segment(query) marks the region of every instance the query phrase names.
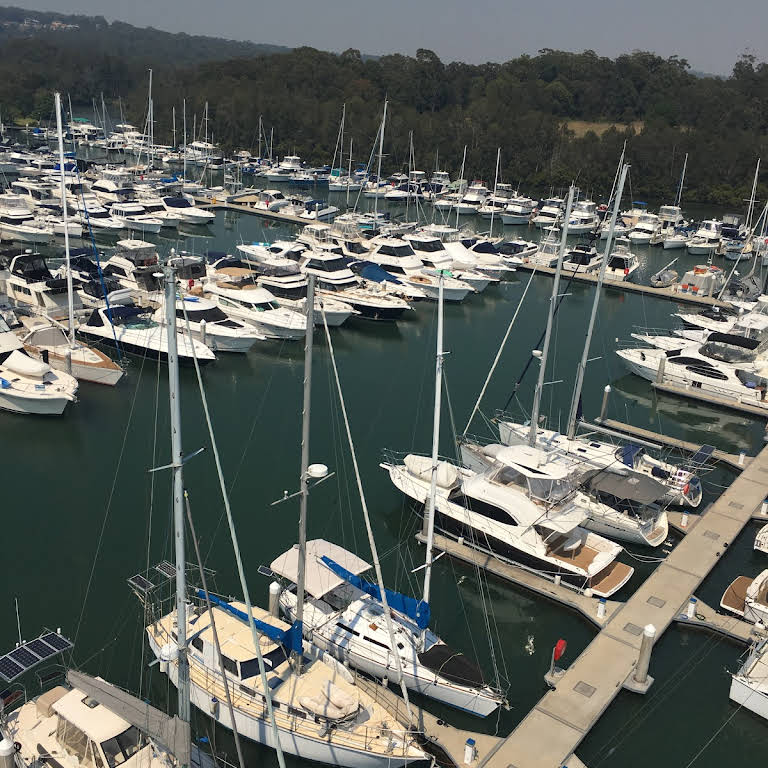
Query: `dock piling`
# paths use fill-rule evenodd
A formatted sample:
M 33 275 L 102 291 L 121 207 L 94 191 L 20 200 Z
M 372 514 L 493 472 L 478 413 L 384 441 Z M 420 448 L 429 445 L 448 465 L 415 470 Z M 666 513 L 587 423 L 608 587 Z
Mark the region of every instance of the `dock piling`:
M 632 675 L 629 680 L 625 683 L 625 687 L 633 692 L 645 694 L 647 692 L 654 680 L 648 673 L 652 648 L 656 637 L 656 629 L 654 625 L 649 624 L 644 627 L 639 654 L 638 660 Z
M 605 419 L 607 411 L 607 407 L 611 390 L 611 385 L 605 385 L 600 414 L 599 421 L 600 423 Z

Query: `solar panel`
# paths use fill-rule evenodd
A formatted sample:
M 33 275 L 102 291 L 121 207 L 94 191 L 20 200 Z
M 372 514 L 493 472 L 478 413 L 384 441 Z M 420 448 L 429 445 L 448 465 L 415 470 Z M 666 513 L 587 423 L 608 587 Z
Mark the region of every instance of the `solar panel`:
M 155 570 L 170 579 L 176 577 L 176 571 L 175 567 L 171 563 L 166 560 L 162 562 L 155 566 Z
M 141 592 L 146 592 L 154 588 L 154 584 L 139 574 L 135 576 L 128 579 L 128 583 L 137 590 Z
M 0 657 L 0 675 L 8 682 L 9 682 L 24 672 L 24 669 L 12 660 L 7 657 Z
M 68 639 L 56 633 L 48 633 L 40 638 L 47 644 L 51 646 L 60 652 L 61 652 L 74 646 Z
M 38 638 L 27 643 L 26 648 L 29 650 L 41 659 L 44 659 L 58 652 L 57 650 Z
M 22 646 L 7 654 L 8 657 L 25 669 L 35 665 L 39 660 L 38 658 L 23 646 Z

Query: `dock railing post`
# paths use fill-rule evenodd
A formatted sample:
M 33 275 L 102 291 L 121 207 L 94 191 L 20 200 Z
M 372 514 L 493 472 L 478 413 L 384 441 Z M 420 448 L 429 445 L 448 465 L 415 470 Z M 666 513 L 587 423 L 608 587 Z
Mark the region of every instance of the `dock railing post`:
M 648 624 L 644 629 L 637 663 L 633 672 L 624 684 L 624 687 L 634 692 L 643 694 L 647 692 L 653 682 L 653 678 L 648 674 L 651 654 L 656 635 L 656 629 L 654 625 Z
M 611 385 L 605 385 L 600 414 L 598 422 L 602 422 L 605 420 L 609 398 L 611 391 Z
M 664 377 L 666 361 L 666 357 L 662 356 L 659 361 L 659 365 L 657 370 L 656 383 L 659 384 L 664 384 Z

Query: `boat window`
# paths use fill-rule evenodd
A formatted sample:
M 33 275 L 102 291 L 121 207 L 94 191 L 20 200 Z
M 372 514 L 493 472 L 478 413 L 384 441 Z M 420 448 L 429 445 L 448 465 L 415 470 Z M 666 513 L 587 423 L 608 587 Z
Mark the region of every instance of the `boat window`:
M 186 310 L 186 315 L 190 321 L 200 323 L 203 319 L 207 322 L 219 322 L 228 319 L 227 315 L 218 307 L 213 307 L 206 309 L 196 309 L 188 306 Z M 183 308 L 176 309 L 176 317 L 182 319 L 186 316 Z
M 476 253 L 487 254 L 497 254 L 496 248 L 491 242 L 485 241 L 479 241 L 470 249 Z
M 169 197 L 164 199 L 165 205 L 170 208 L 189 208 L 193 206 L 189 201 L 184 198 Z
M 238 669 L 237 662 L 223 655 L 222 654 L 221 659 L 224 667 L 227 672 L 235 676 L 238 676 Z
M 328 272 L 334 272 L 347 269 L 343 259 L 338 259 L 324 260 L 314 259 L 310 260 L 308 266 L 315 269 Z
M 525 476 L 517 470 L 508 466 L 502 466 L 495 474 L 492 479 L 496 482 L 507 486 L 512 485 L 525 487 L 526 483 Z
M 563 500 L 573 489 L 573 485 L 569 478 L 559 479 L 554 479 L 542 477 L 538 478 L 528 477 L 528 484 L 530 492 L 532 497 L 543 501 L 556 502 Z
M 708 366 L 687 366 L 686 370 L 699 375 L 718 380 L 724 381 L 728 380 L 728 375 Z
M 66 750 L 66 751 L 80 759 L 85 757 L 88 742 L 88 738 L 85 733 L 64 718 L 59 716 L 56 731 L 56 739 Z
M 102 743 L 101 746 L 104 752 L 109 768 L 114 768 L 128 760 L 145 746 L 146 739 L 143 733 L 139 729 L 131 725 L 128 729 L 117 736 Z
M 702 367 L 711 367 L 711 365 L 705 361 L 701 359 L 682 356 L 675 357 L 668 357 L 667 362 L 671 364 Z
M 191 645 L 196 649 L 202 653 L 204 648 L 204 643 L 201 637 L 197 636 L 191 640 Z
M 368 252 L 363 244 L 355 241 L 346 241 L 346 247 L 349 252 L 357 254 L 364 254 Z
M 438 239 L 428 240 L 424 241 L 418 240 L 411 240 L 410 243 L 413 249 L 420 252 L 439 252 L 444 250 L 442 242 Z
M 275 670 L 288 660 L 285 650 L 281 645 L 268 653 L 262 656 L 267 672 Z M 249 660 L 240 662 L 240 675 L 241 679 L 246 680 L 257 676 L 260 674 L 257 657 Z
M 402 258 L 414 255 L 413 249 L 408 245 L 394 245 L 381 244 L 378 249 L 378 254 L 383 255 L 392 256 L 398 258 Z
M 465 496 L 461 491 L 457 490 L 449 495 L 448 500 L 453 503 L 466 509 L 490 519 L 508 525 L 516 526 L 517 524 L 507 511 L 493 505 L 477 499 Z
M 735 363 L 748 362 L 754 359 L 754 354 L 752 350 L 747 349 L 727 344 L 715 342 L 707 342 L 699 350 L 703 356 L 726 363 Z

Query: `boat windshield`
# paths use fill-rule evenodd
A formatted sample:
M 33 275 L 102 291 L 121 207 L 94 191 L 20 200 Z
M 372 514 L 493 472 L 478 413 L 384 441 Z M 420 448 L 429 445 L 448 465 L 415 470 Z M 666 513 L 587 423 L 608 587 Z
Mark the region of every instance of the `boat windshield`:
M 348 251 L 355 254 L 364 254 L 368 252 L 368 251 L 362 243 L 355 241 L 347 241 L 345 244 Z
M 343 259 L 339 258 L 339 259 L 324 260 L 318 259 L 311 259 L 307 265 L 307 267 L 327 272 L 336 272 L 346 270 L 346 265 Z
M 753 360 L 755 356 L 753 350 L 746 348 L 727 344 L 720 342 L 707 342 L 700 348 L 700 352 L 704 357 L 731 364 L 736 363 L 749 362 Z
M 574 487 L 574 485 L 570 477 L 559 479 L 555 479 L 544 477 L 529 477 L 527 479 L 531 497 L 546 502 L 557 502 L 561 501 L 570 494 Z
M 117 317 L 113 317 L 113 324 L 122 326 L 130 330 L 148 330 L 157 327 L 158 324 L 148 315 L 136 315 L 125 319 Z
M 189 201 L 184 198 L 178 197 L 169 197 L 164 199 L 164 202 L 167 207 L 174 208 L 189 208 L 193 206 Z
M 109 768 L 115 768 L 127 761 L 142 749 L 146 743 L 146 736 L 134 726 L 130 726 L 127 730 L 101 744 Z
M 405 244 L 401 245 L 393 245 L 383 244 L 379 246 L 378 253 L 381 255 L 385 255 L 400 258 L 406 257 L 414 255 L 414 251 L 410 246 Z
M 207 323 L 214 322 L 219 322 L 228 320 L 228 316 L 218 307 L 212 307 L 204 309 L 197 309 L 186 307 L 186 314 L 190 322 L 201 323 L 204 319 Z M 185 309 L 177 309 L 176 314 L 177 318 L 185 319 Z
M 444 250 L 443 243 L 438 239 L 436 238 L 432 240 L 411 240 L 410 243 L 413 249 L 420 252 L 438 252 Z

